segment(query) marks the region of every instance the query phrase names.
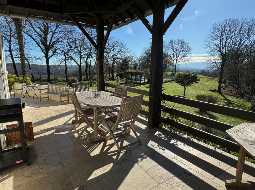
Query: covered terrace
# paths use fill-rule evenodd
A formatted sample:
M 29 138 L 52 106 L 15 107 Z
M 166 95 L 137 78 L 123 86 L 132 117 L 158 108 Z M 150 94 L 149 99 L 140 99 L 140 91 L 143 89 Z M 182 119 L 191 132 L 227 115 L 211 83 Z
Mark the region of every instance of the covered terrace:
M 188 0 L 109 0 L 105 1 L 95 0 L 76 0 L 72 1 L 42 0 L 28 0 L 24 1 L 12 0 L 0 1 L 0 14 L 21 17 L 44 18 L 50 21 L 71 24 L 75 24 L 89 40 L 96 50 L 97 86 L 98 91 L 112 90 L 106 86 L 104 78 L 104 48 L 111 31 L 136 20 L 141 20 L 145 27 L 152 36 L 152 58 L 150 68 L 150 87 L 149 92 L 127 87 L 130 92 L 145 95 L 144 104 L 145 109 L 136 122 L 136 127 L 142 140 L 142 145 L 127 147 L 120 152 L 110 143 L 88 144 L 81 128 L 74 128 L 71 122 L 74 110 L 72 105 L 49 102 L 41 102 L 29 99 L 25 100 L 27 105 L 24 111 L 24 121 L 33 121 L 35 140 L 31 154 L 34 160 L 31 166 L 23 165 L 21 167 L 8 169 L 0 173 L 0 189 L 113 189 L 226 189 L 224 181 L 235 177 L 237 157 L 222 150 L 224 148 L 229 151 L 238 152 L 239 145 L 228 138 L 223 138 L 180 122 L 173 119 L 177 116 L 195 122 L 224 133 L 233 126 L 208 118 L 167 107 L 163 102 L 172 102 L 231 116 L 254 122 L 255 114 L 251 112 L 173 96 L 162 94 L 163 72 L 163 36 L 167 30 L 186 4 Z M 244 169 L 243 181 L 251 183 L 255 182 L 254 164 L 247 162 Z M 86 31 L 85 26 L 96 28 L 97 38 L 95 42 Z M 173 7 L 171 14 L 164 20 L 165 10 L 169 7 Z M 145 18 L 149 15 L 154 15 L 152 24 Z M 212 142 L 214 146 L 203 143 L 203 140 Z M 131 135 L 127 142 L 134 140 Z

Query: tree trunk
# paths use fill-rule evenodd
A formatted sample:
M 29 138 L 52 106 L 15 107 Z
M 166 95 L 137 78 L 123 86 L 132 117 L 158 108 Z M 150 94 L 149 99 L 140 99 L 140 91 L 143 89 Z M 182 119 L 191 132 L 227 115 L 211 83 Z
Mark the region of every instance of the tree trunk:
M 115 72 L 114 74 L 115 67 L 115 64 L 116 63 L 112 62 L 111 71 L 111 80 L 115 80 L 115 75 L 114 77 Z
M 17 69 L 16 64 L 12 50 L 11 44 L 9 44 L 9 48 L 8 48 L 12 63 L 15 75 L 18 77 L 19 77 L 19 74 Z
M 91 80 L 91 59 L 88 66 L 88 79 Z
M 68 72 L 67 63 L 67 59 L 66 55 L 64 55 L 64 59 L 65 73 L 65 79 L 67 83 L 68 81 Z
M 77 80 L 82 81 L 82 65 L 80 63 L 78 66 L 79 79 Z
M 221 56 L 222 58 L 222 63 L 220 67 L 219 77 L 218 84 L 218 90 L 217 90 L 219 94 L 222 94 L 222 85 L 223 81 L 224 69 L 226 61 L 226 60 L 225 56 Z
M 184 85 L 184 93 L 183 94 L 185 98 L 186 95 L 186 87 Z
M 89 66 L 88 61 L 86 61 L 85 66 L 85 78 L 87 82 L 89 79 L 89 77 L 88 74 L 89 76 L 88 72 L 88 68 Z
M 50 67 L 49 58 L 47 54 L 45 56 L 47 71 L 47 82 L 51 82 L 51 76 Z
M 31 76 L 32 82 L 36 81 L 35 80 L 32 70 L 31 65 L 28 59 L 26 57 L 26 59 L 28 66 Z
M 16 31 L 18 44 L 19 48 L 19 52 L 21 68 L 22 73 L 23 77 L 26 75 L 26 71 L 25 58 L 24 46 L 23 31 L 22 19 L 16 18 L 12 18 L 13 22 L 14 22 Z

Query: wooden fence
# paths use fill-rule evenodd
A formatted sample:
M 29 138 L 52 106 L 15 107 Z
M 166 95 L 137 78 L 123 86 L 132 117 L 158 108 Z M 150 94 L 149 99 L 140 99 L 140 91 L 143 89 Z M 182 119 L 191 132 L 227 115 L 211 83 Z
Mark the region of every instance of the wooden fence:
M 221 132 L 227 136 L 226 130 L 227 130 L 233 127 L 232 125 L 225 123 L 197 114 L 192 113 L 166 106 L 161 103 L 161 108 L 163 113 L 161 119 L 162 124 L 168 125 L 177 129 L 188 133 L 200 139 L 203 139 L 219 145 L 225 148 L 230 151 L 239 151 L 239 145 L 233 141 L 228 139 L 200 129 L 196 127 L 188 125 L 175 118 L 182 118 L 189 121 L 203 125 L 205 128 L 210 129 Z M 250 111 L 225 106 L 196 100 L 188 99 L 184 97 L 179 96 L 175 96 L 163 94 L 162 101 L 175 103 L 203 110 L 203 112 L 207 112 L 207 111 L 220 114 L 242 119 L 248 121 L 255 122 L 255 113 Z M 147 91 L 131 87 L 127 87 L 128 92 L 136 93 L 137 94 L 141 94 L 145 96 L 149 96 L 149 92 Z M 143 106 L 148 107 L 149 102 L 144 100 Z M 142 111 L 142 114 L 147 115 L 148 111 L 146 109 Z M 109 87 L 114 88 L 114 85 L 108 85 Z

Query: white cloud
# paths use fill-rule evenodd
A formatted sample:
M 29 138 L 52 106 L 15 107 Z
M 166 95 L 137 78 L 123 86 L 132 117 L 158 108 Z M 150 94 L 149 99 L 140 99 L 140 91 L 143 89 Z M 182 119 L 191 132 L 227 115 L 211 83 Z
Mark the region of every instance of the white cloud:
M 197 10 L 195 10 L 194 13 L 195 16 L 198 16 L 200 12 Z
M 196 9 L 197 10 L 194 10 L 192 14 L 188 16 L 182 18 L 181 20 L 185 21 L 189 21 L 193 20 L 202 15 L 203 11 L 202 12 Z
M 182 30 L 183 30 L 183 23 L 180 23 L 179 25 L 179 29 Z
M 126 30 L 127 34 L 132 35 L 134 35 L 134 32 L 132 27 L 131 26 L 127 26 Z
M 214 56 L 210 56 L 206 54 L 194 54 L 189 57 L 187 59 L 188 62 L 206 62 L 214 60 L 215 61 L 219 61 L 219 58 Z

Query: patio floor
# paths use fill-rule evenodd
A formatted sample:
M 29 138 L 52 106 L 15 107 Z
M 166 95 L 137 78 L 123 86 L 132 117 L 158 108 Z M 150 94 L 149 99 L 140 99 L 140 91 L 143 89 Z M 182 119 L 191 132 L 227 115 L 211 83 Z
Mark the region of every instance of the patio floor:
M 142 189 L 151 190 L 172 189 L 225 189 L 225 180 L 233 178 L 235 174 L 236 157 L 233 156 L 190 138 L 184 135 L 172 133 L 165 130 L 157 131 L 148 130 L 146 127 L 146 120 L 140 117 L 137 123 L 137 129 L 143 141 L 142 145 L 133 145 L 126 148 L 120 153 L 115 149 L 111 142 L 92 145 L 87 144 L 79 128 L 73 129 L 71 122 L 73 118 L 73 105 L 61 105 L 54 103 L 49 104 L 29 100 L 24 111 L 24 117 L 25 121 L 32 121 L 34 126 L 35 140 L 32 146 L 33 163 L 29 166 L 24 164 L 17 167 L 5 170 L 0 173 L 0 190 L 65 190 L 73 189 L 87 190 Z M 244 181 L 248 181 L 255 182 L 255 164 L 247 163 L 245 168 Z M 131 137 L 127 140 L 131 142 L 135 139 Z

